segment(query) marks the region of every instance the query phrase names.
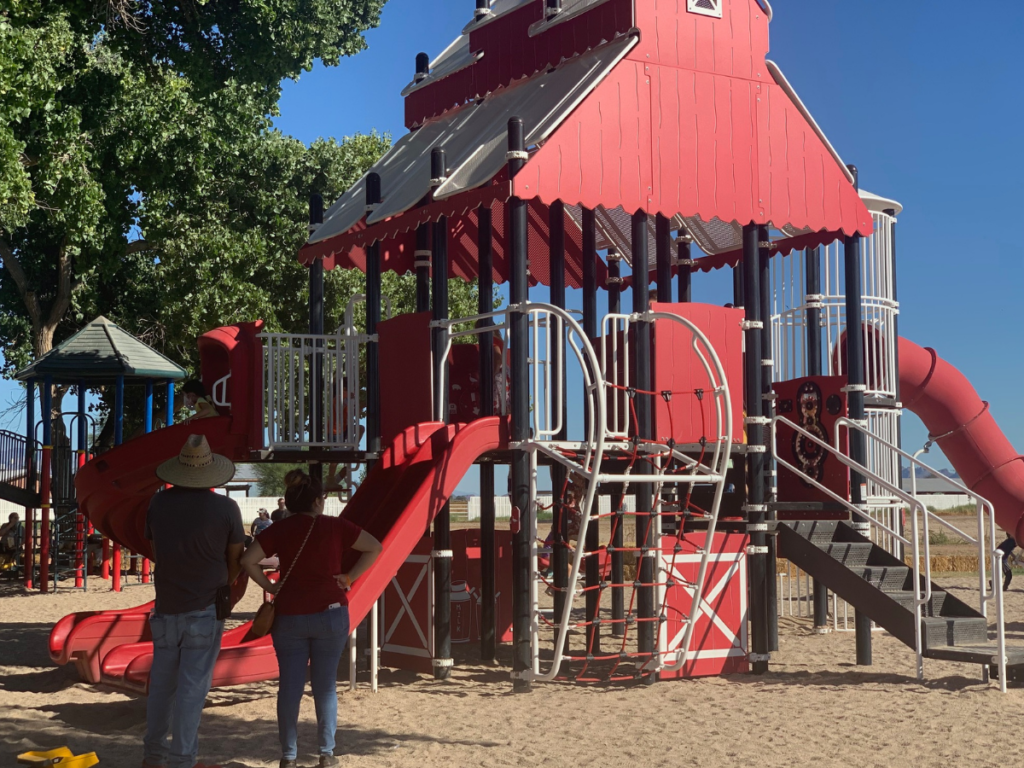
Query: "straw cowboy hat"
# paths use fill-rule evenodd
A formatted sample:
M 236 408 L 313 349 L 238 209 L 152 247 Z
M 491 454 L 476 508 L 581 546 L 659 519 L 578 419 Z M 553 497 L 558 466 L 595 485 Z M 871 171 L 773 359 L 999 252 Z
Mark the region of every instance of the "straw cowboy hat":
M 191 435 L 177 456 L 160 464 L 156 470 L 157 477 L 165 482 L 176 486 L 190 488 L 211 488 L 223 485 L 233 478 L 235 471 L 234 463 L 224 456 L 213 453 L 205 436 L 199 435 Z

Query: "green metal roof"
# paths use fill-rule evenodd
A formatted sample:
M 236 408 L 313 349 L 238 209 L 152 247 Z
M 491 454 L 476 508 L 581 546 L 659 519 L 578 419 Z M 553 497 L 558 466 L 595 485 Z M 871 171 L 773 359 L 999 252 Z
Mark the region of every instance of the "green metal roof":
M 87 324 L 84 328 L 18 373 L 15 378 L 22 380 L 51 376 L 54 381 L 72 383 L 82 379 L 94 382 L 98 380 L 111 381 L 120 375 L 129 378 L 181 379 L 186 377 L 185 370 L 101 315 Z

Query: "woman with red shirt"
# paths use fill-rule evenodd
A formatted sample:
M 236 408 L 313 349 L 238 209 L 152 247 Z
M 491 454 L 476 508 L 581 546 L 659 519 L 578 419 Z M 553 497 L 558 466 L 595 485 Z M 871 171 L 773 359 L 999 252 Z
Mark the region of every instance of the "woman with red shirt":
M 320 481 L 297 469 L 286 475 L 285 503 L 292 516 L 276 522 L 260 534 L 242 557 L 242 564 L 251 579 L 269 593 L 277 595 L 272 637 L 280 672 L 277 709 L 282 756 L 279 768 L 294 768 L 297 764 L 297 723 L 308 665 L 318 725 L 320 766 L 340 765 L 333 753 L 337 723 L 337 668 L 349 635 L 348 589 L 372 564 L 381 552 L 381 542 L 345 519 L 322 516 L 325 495 Z M 278 555 L 281 573 L 286 576 L 283 588 L 269 581 L 259 564 L 265 557 Z M 350 548 L 363 553 L 348 572 L 342 572 L 342 559 Z

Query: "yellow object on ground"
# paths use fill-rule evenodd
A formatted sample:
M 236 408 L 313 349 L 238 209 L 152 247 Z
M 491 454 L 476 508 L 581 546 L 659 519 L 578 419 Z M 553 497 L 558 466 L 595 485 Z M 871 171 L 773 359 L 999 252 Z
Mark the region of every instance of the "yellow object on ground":
M 66 746 L 48 751 L 32 751 L 18 755 L 17 760 L 19 764 L 34 766 L 61 766 L 61 768 L 90 768 L 98 764 L 99 760 L 95 752 L 91 752 L 76 756 Z

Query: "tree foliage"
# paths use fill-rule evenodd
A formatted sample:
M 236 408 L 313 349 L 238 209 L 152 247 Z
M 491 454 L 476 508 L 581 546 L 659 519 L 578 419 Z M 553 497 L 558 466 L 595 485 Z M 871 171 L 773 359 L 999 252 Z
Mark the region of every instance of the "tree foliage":
M 8 375 L 102 313 L 195 371 L 195 336 L 218 325 L 262 317 L 273 330 L 297 331 L 306 327 L 306 272 L 294 258 L 306 235 L 308 195 L 317 191 L 331 201 L 389 147 L 390 137 L 373 133 L 306 145 L 273 129 L 282 78 L 295 78 L 318 58 L 330 66 L 366 46 L 361 33 L 378 22 L 383 0 L 246 0 L 170 3 L 159 0 L 7 0 L 0 10 L 0 260 L 0 337 Z M 338 274 L 328 278 L 328 315 L 337 319 L 360 277 Z

